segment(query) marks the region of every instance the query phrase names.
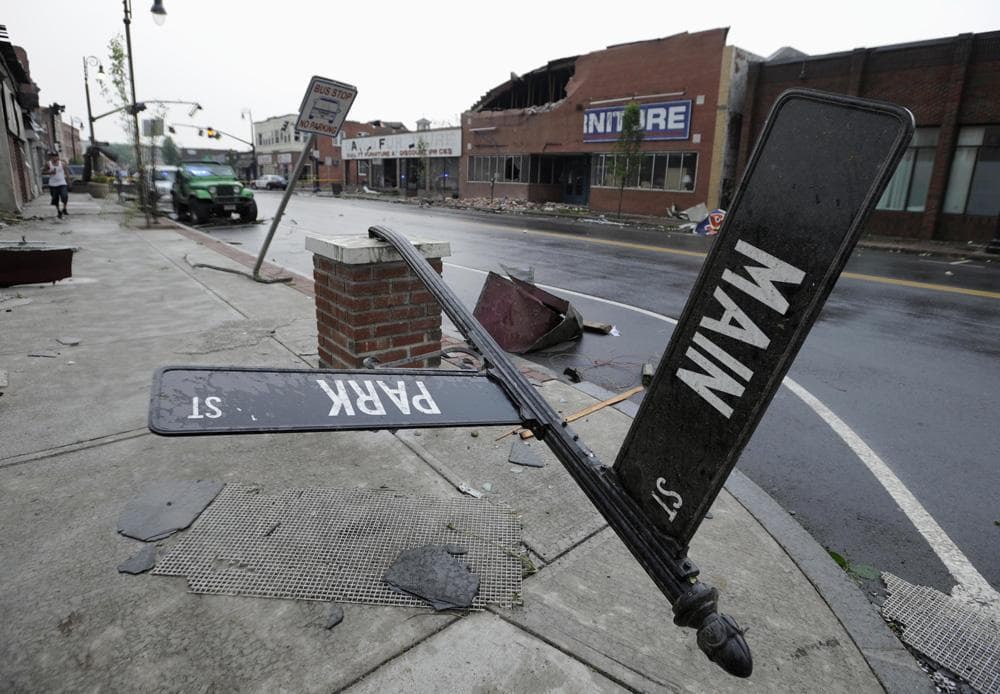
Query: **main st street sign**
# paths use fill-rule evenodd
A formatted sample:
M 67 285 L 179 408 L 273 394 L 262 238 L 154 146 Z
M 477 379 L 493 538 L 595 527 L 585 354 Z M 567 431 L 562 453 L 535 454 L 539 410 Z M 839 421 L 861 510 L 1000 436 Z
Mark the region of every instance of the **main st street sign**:
M 441 278 L 404 237 L 384 227 L 372 227 L 368 233 L 391 244 L 439 302 L 446 314 L 483 358 L 484 372 L 457 376 L 439 372 L 343 372 L 229 368 L 169 367 L 156 373 L 150 411 L 150 429 L 159 434 L 217 434 L 234 432 L 444 426 L 520 422 L 546 443 L 673 606 L 675 624 L 696 628 L 699 649 L 728 672 L 745 678 L 753 672 L 750 651 L 735 619 L 717 612 L 717 591 L 698 581 L 698 569 L 686 554 L 689 543 L 764 413 L 852 251 L 864 224 L 909 142 L 914 127 L 911 113 L 894 105 L 804 90 L 791 90 L 776 100 L 728 213 L 613 468 L 600 461 L 522 375 Z

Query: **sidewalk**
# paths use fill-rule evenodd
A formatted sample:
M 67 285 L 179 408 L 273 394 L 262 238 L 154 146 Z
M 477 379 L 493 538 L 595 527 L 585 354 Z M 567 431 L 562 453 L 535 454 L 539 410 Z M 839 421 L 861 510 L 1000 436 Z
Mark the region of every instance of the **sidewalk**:
M 494 442 L 508 427 L 177 438 L 156 437 L 145 428 L 153 370 L 166 364 L 315 367 L 317 353 L 313 299 L 292 286 L 254 283 L 241 275 L 193 266 L 200 264 L 247 269 L 164 220 L 152 229 L 126 228 L 120 206 L 73 195 L 68 220 L 58 221 L 40 198 L 25 213 L 45 217 L 0 229 L 0 238 L 76 245 L 73 278 L 54 284 L 0 288 L 0 400 L 0 679 L 6 691 L 321 691 L 380 692 L 549 691 L 823 692 L 932 691 L 928 681 L 859 592 L 804 532 L 749 480 L 736 472 L 694 540 L 690 556 L 721 595 L 721 608 L 744 627 L 755 658 L 750 680 L 732 679 L 697 650 L 693 631 L 673 626 L 669 605 L 554 458 L 544 450 L 545 468 L 511 468 L 508 441 Z M 296 488 L 387 488 L 405 495 L 461 498 L 455 480 L 490 489 L 484 503 L 506 504 L 518 513 L 537 573 L 523 578 L 523 606 L 462 614 L 345 603 L 345 621 L 331 630 L 324 629 L 328 603 L 190 593 L 184 578 L 119 574 L 115 568 L 142 545 L 115 532 L 118 516 L 128 501 L 159 480 L 201 480 L 258 485 L 267 493 Z M 603 409 L 573 424 L 583 440 L 605 461 L 611 461 L 630 424 L 628 407 Z M 595 402 L 595 397 L 553 378 L 540 387 L 555 408 L 568 414 Z M 158 543 L 162 553 L 185 535 L 183 531 Z

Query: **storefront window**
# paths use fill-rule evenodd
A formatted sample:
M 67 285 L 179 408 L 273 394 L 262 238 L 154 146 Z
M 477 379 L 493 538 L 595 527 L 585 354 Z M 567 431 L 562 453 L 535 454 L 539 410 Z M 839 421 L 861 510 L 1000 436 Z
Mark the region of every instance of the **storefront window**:
M 880 210 L 921 212 L 925 210 L 926 198 L 933 166 L 935 149 L 937 145 L 939 129 L 935 128 L 917 128 L 905 153 L 877 206 Z
M 960 130 L 957 145 L 953 159 L 944 204 L 944 213 L 996 216 L 1000 213 L 1000 126 L 983 126 L 979 127 L 965 127 Z
M 658 153 L 642 155 L 634 167 L 625 183 L 625 188 L 634 188 L 656 190 L 693 191 L 696 176 L 698 155 L 694 153 Z M 624 158 L 615 154 L 595 154 L 592 158 L 592 187 L 617 187 L 621 182 L 616 178 L 617 173 L 624 165 Z
M 532 159 L 526 155 L 511 155 L 509 156 L 494 156 L 470 157 L 469 161 L 468 180 L 472 182 L 490 182 L 495 175 L 495 182 L 529 182 L 528 162 Z

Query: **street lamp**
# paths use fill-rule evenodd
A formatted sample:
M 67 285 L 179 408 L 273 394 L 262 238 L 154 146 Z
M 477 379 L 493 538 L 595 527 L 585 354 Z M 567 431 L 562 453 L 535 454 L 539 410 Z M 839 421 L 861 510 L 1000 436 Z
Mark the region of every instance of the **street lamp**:
M 166 20 L 166 12 L 163 6 L 162 0 L 154 0 L 153 6 L 150 10 L 153 16 L 153 20 L 158 26 L 162 26 Z
M 258 167 L 255 143 L 254 122 L 253 123 L 252 113 L 250 108 L 246 108 L 241 113 L 241 118 L 249 120 L 251 139 L 250 141 L 252 157 L 252 163 L 251 168 L 252 180 L 256 180 L 258 177 Z
M 133 53 L 130 29 L 132 11 L 131 0 L 123 0 L 123 21 L 125 29 L 127 54 L 131 95 L 131 104 L 128 110 L 132 114 L 133 124 L 134 143 L 136 154 L 136 162 L 138 170 L 140 187 L 138 193 L 139 203 L 145 214 L 147 227 L 151 226 L 150 211 L 146 199 L 146 178 L 142 160 L 138 113 L 145 109 L 145 105 L 137 102 L 134 78 L 134 72 Z M 162 5 L 162 0 L 155 0 L 151 10 L 157 23 L 161 25 L 166 13 Z

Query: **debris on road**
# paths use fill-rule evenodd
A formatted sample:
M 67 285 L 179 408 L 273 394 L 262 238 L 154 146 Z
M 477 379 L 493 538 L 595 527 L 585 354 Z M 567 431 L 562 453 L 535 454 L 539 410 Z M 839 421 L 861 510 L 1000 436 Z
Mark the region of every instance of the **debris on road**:
M 78 346 L 82 340 L 77 337 L 59 337 L 56 341 L 61 344 L 67 346 Z
M 477 499 L 482 497 L 482 492 L 478 491 L 467 484 L 463 482 L 457 486 L 457 489 L 462 492 Z
M 512 444 L 508 458 L 508 462 L 527 467 L 541 468 L 546 465 L 538 456 L 527 441 L 521 438 L 515 438 Z
M 344 611 L 342 607 L 338 605 L 331 605 L 328 609 L 326 621 L 324 628 L 328 630 L 332 629 L 342 622 L 344 618 Z
M 442 545 L 427 545 L 402 551 L 384 574 L 384 581 L 398 591 L 426 601 L 437 611 L 455 608 L 465 609 L 470 607 L 479 589 L 480 579 L 467 565 L 456 559 Z
M 640 385 L 629 389 L 604 400 L 593 404 L 581 410 L 570 415 L 565 418 L 565 422 L 572 422 L 587 416 L 604 408 L 621 402 L 644 390 L 644 386 Z M 519 432 L 519 436 L 522 440 L 532 438 L 534 435 L 532 431 L 526 429 Z
M 119 573 L 127 573 L 133 575 L 143 573 L 153 568 L 156 562 L 157 548 L 155 544 L 151 544 L 144 547 L 138 552 L 125 561 L 118 565 L 117 569 Z
M 579 370 L 573 367 L 567 367 L 562 373 L 567 376 L 572 383 L 578 383 L 583 380 L 582 376 L 579 371 Z
M 938 666 L 959 677 L 980 692 L 998 692 L 1000 683 L 1000 630 L 994 617 L 997 608 L 955 598 L 928 587 L 911 584 L 887 571 L 881 574 L 889 596 L 881 608 L 883 619 L 902 628 L 901 640 Z M 936 683 L 942 684 L 940 677 L 934 677 Z
M 490 272 L 478 299 L 473 315 L 505 351 L 520 354 L 540 350 L 559 343 L 579 339 L 583 329 L 583 319 L 574 307 L 568 302 L 516 277 L 504 278 L 494 272 Z
M 506 265 L 500 262 L 499 264 L 501 268 L 507 276 L 529 283 L 534 283 L 534 266 L 529 266 L 528 268 L 524 269 Z
M 119 516 L 117 529 L 120 534 L 139 540 L 149 542 L 157 541 L 189 526 L 215 498 L 224 487 L 224 483 L 208 480 L 170 480 L 157 483 L 129 502 Z
M 596 322 L 595 321 L 583 320 L 583 328 L 585 331 L 603 334 L 610 334 L 614 328 L 612 324 Z

